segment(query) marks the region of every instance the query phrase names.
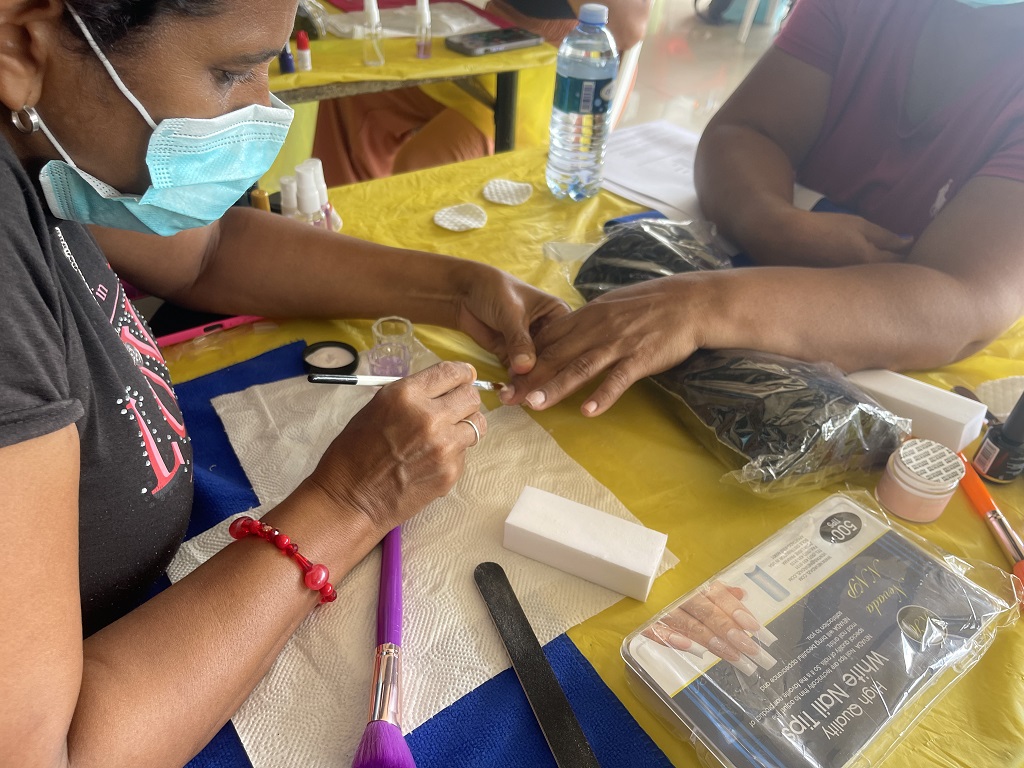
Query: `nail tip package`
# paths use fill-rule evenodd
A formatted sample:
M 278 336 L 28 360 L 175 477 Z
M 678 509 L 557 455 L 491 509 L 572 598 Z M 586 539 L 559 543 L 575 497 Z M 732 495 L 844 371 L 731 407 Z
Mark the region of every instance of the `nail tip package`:
M 760 768 L 767 765 L 791 768 L 869 768 L 880 763 L 941 694 L 980 659 L 1000 628 L 1015 621 L 1018 611 L 1012 579 L 991 565 L 971 566 L 886 520 L 865 498 L 836 494 L 824 500 L 695 590 L 680 598 L 626 638 L 622 647 L 629 683 L 641 699 L 696 748 L 702 764 L 711 768 Z M 684 650 L 700 632 L 709 607 L 723 608 L 737 620 L 725 638 L 701 639 L 711 652 L 699 655 Z

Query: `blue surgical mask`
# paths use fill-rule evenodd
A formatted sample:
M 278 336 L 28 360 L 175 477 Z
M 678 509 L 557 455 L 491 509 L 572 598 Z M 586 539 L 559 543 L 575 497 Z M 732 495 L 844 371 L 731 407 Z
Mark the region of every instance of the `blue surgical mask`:
M 142 196 L 124 194 L 79 168 L 40 119 L 40 127 L 64 160 L 47 162 L 39 176 L 49 208 L 56 217 L 77 222 L 167 236 L 216 221 L 269 169 L 285 141 L 294 112 L 271 93 L 271 106 L 252 105 L 212 119 L 180 118 L 166 119 L 157 124 L 130 90 L 126 87 L 75 11 L 68 7 L 84 36 L 122 94 L 132 103 L 153 130 L 148 145 L 146 160 L 152 184 Z

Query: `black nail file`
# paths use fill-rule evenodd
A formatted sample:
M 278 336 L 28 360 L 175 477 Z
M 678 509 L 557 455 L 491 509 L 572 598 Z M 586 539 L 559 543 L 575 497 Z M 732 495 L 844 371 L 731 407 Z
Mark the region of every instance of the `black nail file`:
M 601 768 L 523 610 L 502 567 L 496 563 L 486 561 L 475 568 L 474 577 L 536 718 L 559 768 Z

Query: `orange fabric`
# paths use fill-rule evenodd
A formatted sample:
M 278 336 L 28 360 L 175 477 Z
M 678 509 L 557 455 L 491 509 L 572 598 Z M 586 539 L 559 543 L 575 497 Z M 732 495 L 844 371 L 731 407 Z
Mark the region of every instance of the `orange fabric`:
M 322 160 L 328 186 L 336 186 L 390 176 L 395 173 L 480 157 L 493 153 L 493 142 L 474 128 L 471 122 L 454 110 L 449 110 L 416 88 L 404 88 L 385 92 L 365 94 L 320 102 L 312 155 Z

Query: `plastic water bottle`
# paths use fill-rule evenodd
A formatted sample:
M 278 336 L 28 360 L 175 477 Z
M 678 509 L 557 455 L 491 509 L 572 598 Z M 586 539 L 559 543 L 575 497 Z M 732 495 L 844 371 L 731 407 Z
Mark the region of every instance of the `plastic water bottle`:
M 547 186 L 556 197 L 583 200 L 596 194 L 600 190 L 605 152 L 609 131 L 608 114 L 619 62 L 616 43 L 606 28 L 608 9 L 603 5 L 588 2 L 579 10 L 579 25 L 563 41 L 559 49 L 556 67 L 557 76 L 550 128 L 550 143 L 546 175 Z

